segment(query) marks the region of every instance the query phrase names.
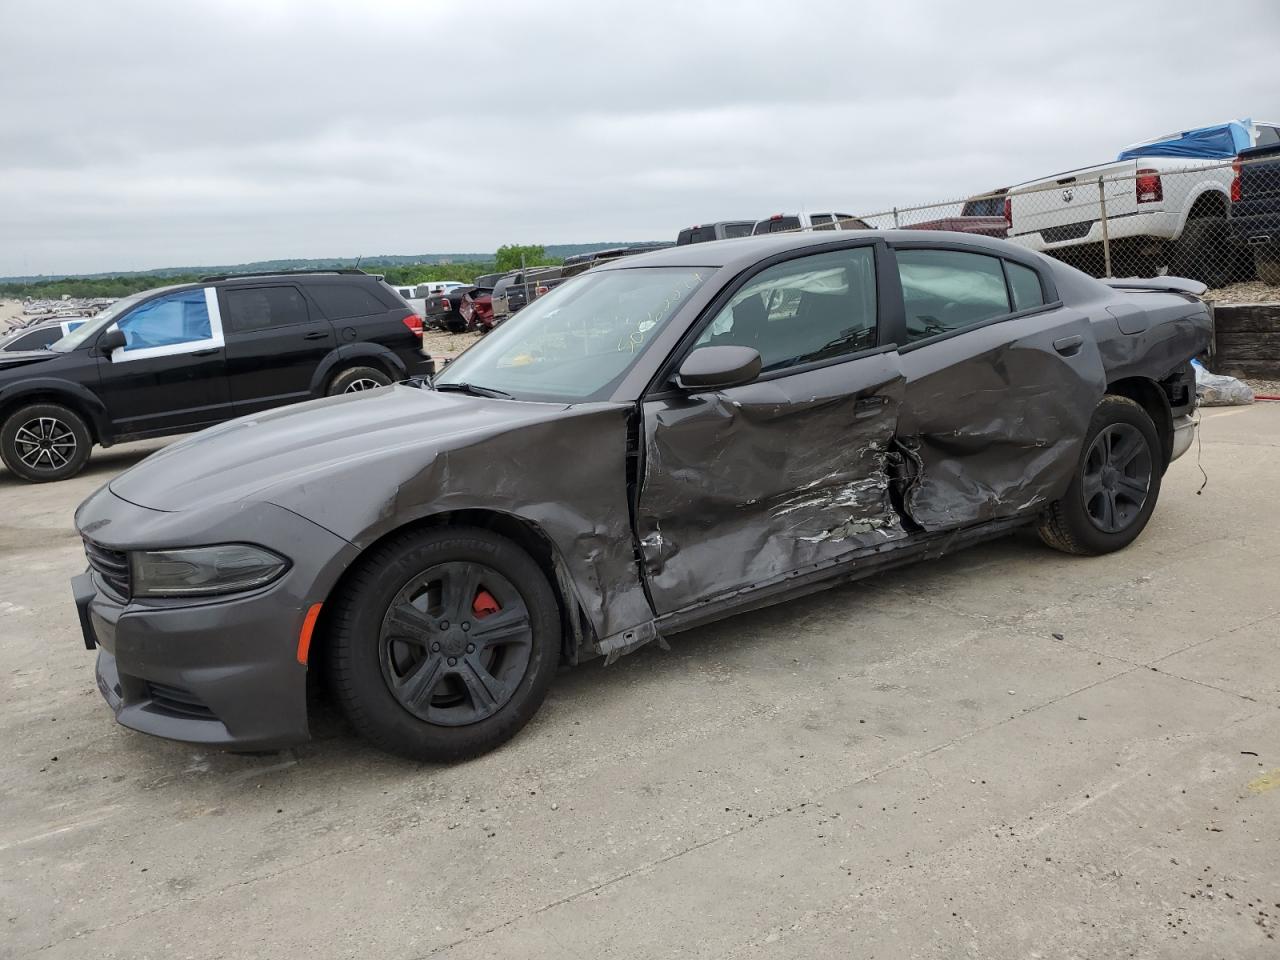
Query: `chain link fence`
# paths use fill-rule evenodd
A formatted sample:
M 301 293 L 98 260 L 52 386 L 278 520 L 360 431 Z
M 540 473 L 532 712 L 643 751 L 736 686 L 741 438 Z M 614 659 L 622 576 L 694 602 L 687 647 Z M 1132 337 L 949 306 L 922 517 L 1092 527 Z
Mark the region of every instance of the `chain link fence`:
M 1210 288 L 1209 298 L 1266 303 L 1280 303 L 1280 156 L 1212 162 L 1164 158 L 1157 161 L 1121 161 L 1090 170 L 953 201 L 897 207 L 847 218 L 842 224 L 846 229 L 879 228 L 950 230 L 1002 238 L 1059 259 L 1096 277 L 1151 277 L 1168 274 L 1200 280 Z

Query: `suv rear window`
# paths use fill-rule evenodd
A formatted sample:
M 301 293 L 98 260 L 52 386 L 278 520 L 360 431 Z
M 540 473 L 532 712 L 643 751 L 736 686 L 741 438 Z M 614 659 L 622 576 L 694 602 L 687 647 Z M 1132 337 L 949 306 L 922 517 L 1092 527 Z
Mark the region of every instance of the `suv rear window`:
M 309 315 L 305 301 L 297 288 L 291 285 L 283 286 L 225 289 L 224 294 L 227 310 L 227 320 L 229 329 L 235 332 L 248 332 L 308 322 Z
M 370 291 L 355 284 L 341 283 L 317 283 L 308 285 L 308 290 L 324 315 L 330 319 L 338 319 L 367 316 L 386 312 L 389 308 Z

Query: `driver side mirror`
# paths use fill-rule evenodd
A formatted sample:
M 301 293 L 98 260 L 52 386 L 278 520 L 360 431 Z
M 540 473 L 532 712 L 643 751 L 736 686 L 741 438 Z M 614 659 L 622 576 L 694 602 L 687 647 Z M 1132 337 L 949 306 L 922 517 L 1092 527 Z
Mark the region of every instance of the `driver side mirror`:
M 722 345 L 701 347 L 691 352 L 684 360 L 675 379 L 678 387 L 684 390 L 719 390 L 747 383 L 755 379 L 761 371 L 762 362 L 759 352 L 751 347 Z
M 124 333 L 117 328 L 106 330 L 98 339 L 96 345 L 98 350 L 102 355 L 109 356 L 115 349 L 123 347 L 127 345 L 127 339 Z

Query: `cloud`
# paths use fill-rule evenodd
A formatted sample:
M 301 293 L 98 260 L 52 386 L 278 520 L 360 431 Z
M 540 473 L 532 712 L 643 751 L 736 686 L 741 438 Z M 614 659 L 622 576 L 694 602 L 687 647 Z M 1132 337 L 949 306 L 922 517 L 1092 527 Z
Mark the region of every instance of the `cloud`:
M 804 208 L 866 213 L 913 203 L 950 199 L 1108 158 L 1128 143 L 1171 130 L 1274 109 L 1268 65 L 1280 9 L 1264 0 L 1205 7 L 1189 0 L 1135 7 L 1081 0 L 1065 14 L 1025 3 L 669 2 L 624 5 L 558 0 L 556 4 L 367 2 L 56 3 L 9 0 L 0 11 L 0 98 L 0 274 L 110 270 L 283 257 L 492 250 L 502 243 L 668 238 L 687 223 Z M 1212 42 L 1226 18 L 1234 27 L 1229 52 Z

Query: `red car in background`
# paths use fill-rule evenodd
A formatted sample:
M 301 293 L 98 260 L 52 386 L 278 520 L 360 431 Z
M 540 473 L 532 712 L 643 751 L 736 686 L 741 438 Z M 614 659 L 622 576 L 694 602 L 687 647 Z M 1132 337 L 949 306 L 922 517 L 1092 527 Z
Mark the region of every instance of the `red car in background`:
M 473 328 L 486 333 L 493 325 L 492 293 L 497 281 L 506 274 L 490 274 L 477 277 L 472 285 L 457 287 L 427 299 L 425 305 L 425 323 L 430 326 L 453 333 L 461 333 Z
M 492 299 L 493 291 L 477 287 L 464 294 L 459 310 L 460 315 L 466 323 L 466 329 L 487 332 L 495 326 Z
M 966 200 L 959 216 L 939 218 L 917 223 L 904 224 L 903 229 L 940 230 L 982 235 L 999 238 L 1006 238 L 1009 225 L 1006 213 L 1004 196 L 1008 188 L 1000 188 L 982 196 Z

